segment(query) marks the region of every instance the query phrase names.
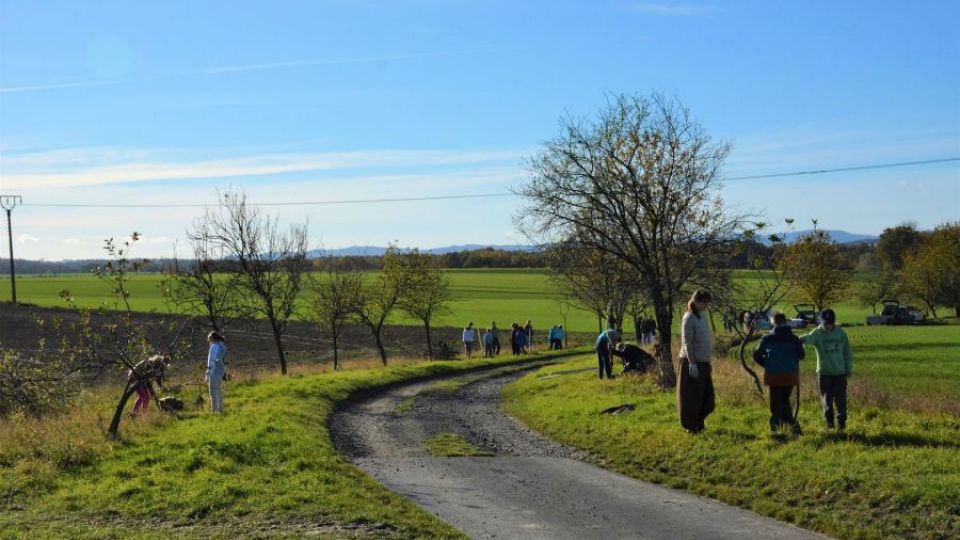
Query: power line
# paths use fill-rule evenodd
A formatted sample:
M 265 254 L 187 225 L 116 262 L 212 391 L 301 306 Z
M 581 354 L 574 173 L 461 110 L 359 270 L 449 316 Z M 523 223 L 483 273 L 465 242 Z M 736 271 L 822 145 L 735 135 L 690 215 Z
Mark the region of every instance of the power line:
M 253 203 L 247 203 L 253 206 L 275 207 L 288 206 L 311 206 L 390 203 L 506 197 L 517 196 L 511 192 L 501 192 L 499 193 L 464 194 L 410 197 L 353 199 L 318 201 L 292 201 Z M 821 174 L 904 167 L 960 161 L 960 156 L 934 159 L 876 164 L 836 168 L 729 177 L 724 178 L 725 181 L 735 181 Z M 22 206 L 43 207 L 90 208 L 200 208 L 219 205 L 219 203 L 210 204 L 196 203 L 144 204 L 96 204 L 74 203 L 24 203 Z
M 487 193 L 485 194 L 470 194 L 388 198 L 358 199 L 319 201 L 296 201 L 253 203 L 246 203 L 251 206 L 305 206 L 328 205 L 405 202 L 498 197 L 514 196 L 514 193 Z M 191 204 L 99 204 L 47 203 L 45 204 L 29 204 L 29 206 L 42 207 L 69 207 L 92 208 L 184 208 L 216 206 L 220 203 L 208 204 L 195 203 Z
M 902 167 L 940 163 L 960 161 L 960 157 L 945 158 L 925 160 L 876 164 L 838 168 L 780 173 L 731 177 L 724 178 L 726 180 L 745 180 L 807 175 L 814 175 L 828 173 L 878 169 Z

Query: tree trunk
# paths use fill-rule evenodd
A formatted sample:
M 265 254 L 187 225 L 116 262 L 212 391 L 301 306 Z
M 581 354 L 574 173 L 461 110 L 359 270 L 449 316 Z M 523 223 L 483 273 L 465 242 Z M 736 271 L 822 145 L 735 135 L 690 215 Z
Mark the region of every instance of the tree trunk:
M 279 361 L 280 361 L 281 371 L 283 375 L 287 375 L 287 365 L 285 353 L 282 341 L 282 334 L 274 321 L 271 321 L 271 325 Z
M 676 387 L 676 375 L 673 362 L 672 349 L 672 321 L 673 315 L 672 306 L 665 302 L 663 302 L 668 305 L 655 305 L 655 313 L 660 336 L 659 339 L 658 355 L 659 383 L 663 389 Z
M 333 357 L 334 370 L 337 371 L 339 370 L 338 351 L 338 346 L 337 333 L 335 329 L 332 333 Z
M 429 319 L 423 319 L 425 330 L 427 345 L 428 359 L 433 361 L 434 357 L 432 347 L 430 322 Z
M 111 437 L 116 438 L 118 437 L 119 424 L 121 420 L 127 403 L 130 397 L 135 393 L 137 384 L 128 383 L 123 392 L 117 406 L 109 427 L 108 429 L 108 433 Z
M 635 314 L 632 318 L 633 318 L 635 332 L 635 336 L 637 344 L 642 344 L 642 334 L 640 320 Z
M 373 333 L 378 350 L 381 357 L 382 365 L 386 366 L 388 362 L 387 359 L 387 354 L 383 343 L 382 336 L 382 326 L 373 329 Z
M 960 305 L 957 305 L 954 307 L 955 311 L 955 317 L 960 318 Z
M 755 335 L 755 326 L 753 321 L 742 339 L 738 349 L 738 357 L 742 367 L 746 371 L 750 374 L 754 382 L 756 388 L 762 399 L 763 395 L 762 385 L 756 371 L 749 366 L 746 359 L 746 349 L 747 345 Z

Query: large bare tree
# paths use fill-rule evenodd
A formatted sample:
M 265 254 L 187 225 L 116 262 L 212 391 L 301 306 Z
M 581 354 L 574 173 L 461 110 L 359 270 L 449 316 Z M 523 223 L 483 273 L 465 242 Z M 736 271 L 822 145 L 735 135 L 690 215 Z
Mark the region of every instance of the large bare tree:
M 722 166 L 730 148 L 724 143 L 714 141 L 677 100 L 654 94 L 649 96 L 623 95 L 612 98 L 594 120 L 564 119 L 560 135 L 529 160 L 530 180 L 518 190 L 529 202 L 518 214 L 518 225 L 537 240 L 550 242 L 569 238 L 618 258 L 631 266 L 654 310 L 657 323 L 665 337 L 660 343 L 658 363 L 660 384 L 665 387 L 676 385 L 669 334 L 675 314 L 682 304 L 684 288 L 696 274 L 719 267 L 736 235 L 742 218 L 730 214 L 718 194 Z
M 248 202 L 246 194 L 241 191 L 228 191 L 220 196 L 219 206 L 206 210 L 196 231 L 203 242 L 213 242 L 218 250 L 229 260 L 237 278 L 236 282 L 248 303 L 247 312 L 265 318 L 270 326 L 282 373 L 287 374 L 287 365 L 283 342 L 283 336 L 297 308 L 297 297 L 302 288 L 304 275 L 311 267 L 306 255 L 308 244 L 308 227 L 306 223 L 282 228 L 278 219 L 262 212 L 259 208 Z

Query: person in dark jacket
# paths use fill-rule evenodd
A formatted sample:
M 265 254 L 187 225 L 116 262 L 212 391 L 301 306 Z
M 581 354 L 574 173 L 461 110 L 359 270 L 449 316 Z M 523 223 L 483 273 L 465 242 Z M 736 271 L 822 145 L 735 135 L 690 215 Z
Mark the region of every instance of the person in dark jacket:
M 655 363 L 654 357 L 636 345 L 621 342 L 617 344 L 611 352 L 614 356 L 618 356 L 622 358 L 624 364 L 623 373 L 640 373 L 644 372 Z
M 800 435 L 801 429 L 798 421 L 794 416 L 790 401 L 791 392 L 799 383 L 799 362 L 805 355 L 803 345 L 799 337 L 793 334 L 783 313 L 779 312 L 773 316 L 773 328 L 770 334 L 763 337 L 753 355 L 754 361 L 764 367 L 764 384 L 769 386 L 770 402 L 770 429 L 775 432 L 788 425 L 795 435 Z

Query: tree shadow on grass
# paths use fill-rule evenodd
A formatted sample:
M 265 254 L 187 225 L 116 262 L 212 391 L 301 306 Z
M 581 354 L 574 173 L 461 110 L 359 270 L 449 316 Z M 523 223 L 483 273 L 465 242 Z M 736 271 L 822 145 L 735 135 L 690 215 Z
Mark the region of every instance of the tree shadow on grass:
M 892 447 L 905 446 L 925 448 L 937 448 L 960 449 L 960 443 L 919 434 L 891 433 L 869 434 L 857 432 L 834 432 L 824 435 L 824 439 L 829 442 L 850 442 L 866 446 L 881 447 Z

